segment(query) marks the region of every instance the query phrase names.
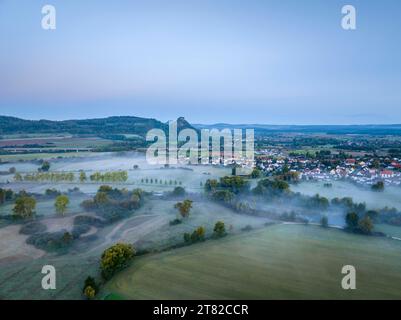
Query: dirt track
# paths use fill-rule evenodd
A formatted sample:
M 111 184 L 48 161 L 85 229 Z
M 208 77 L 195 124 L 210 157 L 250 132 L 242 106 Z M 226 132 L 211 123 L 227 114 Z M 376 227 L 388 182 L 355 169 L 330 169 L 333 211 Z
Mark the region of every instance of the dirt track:
M 37 249 L 33 246 L 26 244 L 26 240 L 28 236 L 20 234 L 19 233 L 20 226 L 9 226 L 0 229 L 0 238 L 3 243 L 8 244 L 0 246 L 0 264 L 5 263 L 16 262 L 25 260 L 30 259 L 36 259 L 41 257 L 46 254 L 44 251 Z

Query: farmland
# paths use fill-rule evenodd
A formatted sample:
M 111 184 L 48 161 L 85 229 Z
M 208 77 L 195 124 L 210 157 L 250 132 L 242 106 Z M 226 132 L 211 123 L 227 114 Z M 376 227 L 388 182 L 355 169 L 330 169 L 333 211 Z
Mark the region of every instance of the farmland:
M 99 259 L 104 250 L 119 242 L 132 244 L 140 254 L 133 262 L 130 268 L 115 275 L 103 288 L 97 297 L 121 297 L 130 299 L 241 298 L 257 299 L 372 298 L 396 298 L 401 264 L 399 253 L 401 242 L 390 238 L 355 235 L 339 230 L 319 228 L 313 225 L 320 222 L 321 213 L 294 200 L 257 197 L 249 193 L 240 195 L 240 200 L 259 211 L 259 214 L 244 213 L 221 202 L 211 200 L 204 191 L 207 180 L 231 175 L 231 167 L 178 165 L 169 167 L 148 164 L 143 153 L 134 151 L 116 152 L 65 153 L 72 157 L 40 154 L 19 161 L 14 154 L 0 164 L 0 187 L 18 192 L 26 191 L 36 198 L 35 221 L 40 223 L 45 232 L 52 234 L 71 232 L 76 228 L 75 220 L 81 216 L 102 219 L 100 225 L 92 225 L 79 235 L 66 250 L 50 250 L 45 242 L 29 242 L 30 236 L 20 231 L 30 222 L 9 220 L 15 205 L 15 201 L 7 201 L 0 206 L 0 240 L 3 245 L 0 250 L 0 299 L 82 299 L 82 285 L 87 276 L 94 276 L 100 282 Z M 340 181 L 336 181 L 331 188 L 325 188 L 319 183 L 307 182 L 291 185 L 291 189 L 309 198 L 319 192 L 329 198 L 353 195 L 357 201 L 366 202 L 369 209 L 389 205 L 399 207 L 398 190 L 390 186 L 380 194 Z M 80 204 L 93 198 L 103 184 L 129 192 L 139 188 L 148 194 L 140 208 L 130 211 L 119 220 L 107 220 L 92 208 L 86 209 Z M 349 293 L 340 288 L 341 267 L 346 264 L 356 265 L 358 290 Z M 40 288 L 41 267 L 48 264 L 55 266 L 59 276 L 57 290 L 47 291 Z M 70 181 L 32 180 L 16 180 L 14 174 L 9 172 L 12 168 L 22 176 L 48 176 L 69 174 L 74 176 Z M 69 205 L 62 216 L 56 212 L 54 196 L 45 194 L 51 189 L 69 196 Z M 203 243 L 184 244 L 184 234 L 189 234 L 199 227 L 203 227 L 207 241 Z M 394 237 L 400 237 L 401 227 L 387 224 L 377 224 L 373 230 Z M 326 211 L 331 225 L 339 227 L 344 225 L 344 212 L 337 209 Z M 183 219 L 174 205 L 186 197 L 193 201 L 189 216 Z M 283 224 L 280 215 L 293 213 L 309 221 L 311 225 L 299 225 L 300 221 Z M 228 235 L 221 239 L 213 239 L 213 229 L 217 221 L 224 221 Z M 125 173 L 122 181 L 105 181 L 100 178 L 114 172 Z M 171 192 L 178 186 L 185 190 L 185 195 L 174 197 Z M 50 171 L 40 171 L 44 158 L 49 162 Z M 246 179 L 252 189 L 256 187 L 260 179 Z M 86 180 L 79 179 L 82 172 L 87 176 Z M 100 179 L 89 179 L 92 175 Z
M 66 135 L 59 135 L 57 136 L 20 137 L 6 138 L 0 139 L 0 148 L 7 150 L 16 150 L 23 151 L 30 150 L 31 152 L 36 150 L 40 151 L 51 150 L 59 150 L 70 149 L 74 150 L 85 149 L 90 149 L 111 144 L 112 140 L 95 137 L 76 136 Z
M 197 245 L 137 259 L 130 268 L 122 272 L 109 282 L 105 289 L 105 294 L 112 292 L 129 299 L 362 299 L 398 299 L 401 288 L 401 242 L 384 239 L 366 239 L 362 236 L 346 234 L 336 230 L 325 230 L 313 226 L 276 225 L 260 230 L 227 238 L 217 241 L 210 241 Z M 356 291 L 343 291 L 340 284 L 342 265 L 353 264 L 358 271 L 358 286 Z

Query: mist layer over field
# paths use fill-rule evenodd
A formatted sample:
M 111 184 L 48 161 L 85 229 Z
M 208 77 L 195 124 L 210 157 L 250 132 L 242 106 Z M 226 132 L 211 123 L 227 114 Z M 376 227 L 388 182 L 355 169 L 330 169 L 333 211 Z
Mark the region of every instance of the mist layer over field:
M 319 194 L 330 199 L 336 198 L 351 197 L 353 198 L 354 202 L 362 203 L 366 203 L 369 209 L 379 209 L 387 206 L 392 208 L 393 207 L 401 211 L 401 188 L 394 186 L 386 186 L 384 192 L 375 192 L 371 190 L 371 188 L 356 185 L 350 182 L 340 181 L 331 181 L 332 187 L 324 187 L 325 182 L 303 182 L 291 186 L 291 189 L 295 192 L 299 192 L 306 195 L 312 196 L 316 194 Z
M 234 288 L 235 280 L 228 275 L 222 286 L 205 287 L 205 283 L 191 285 L 192 297 L 251 297 L 270 297 L 263 294 L 279 284 L 269 281 L 269 273 L 262 271 L 263 281 L 259 284 L 235 262 L 247 257 L 257 264 L 251 268 L 261 271 L 268 264 L 277 279 L 286 278 L 286 274 L 279 272 L 284 264 L 287 272 L 295 272 L 292 266 L 282 263 L 287 257 L 295 257 L 294 265 L 305 265 L 301 277 L 309 267 L 318 269 L 317 277 L 306 278 L 316 284 L 329 275 L 329 284 L 335 282 L 333 276 L 324 272 L 338 272 L 327 268 L 331 261 L 346 264 L 358 256 L 365 260 L 362 243 L 366 241 L 369 250 L 384 250 L 383 256 L 392 253 L 394 249 L 390 239 L 377 245 L 377 239 L 358 236 L 344 236 L 341 231 L 333 232 L 312 226 L 306 232 L 294 224 L 305 223 L 298 221 L 288 222 L 284 228 L 277 228 L 271 224 L 283 224 L 282 216 L 293 214 L 317 225 L 323 215 L 327 215 L 332 226 L 344 226 L 344 211 L 331 208 L 324 212 L 304 204 L 296 197 L 291 200 L 284 197 L 271 198 L 249 194 L 237 195 L 237 200 L 247 205 L 257 213 L 242 212 L 226 203 L 213 201 L 204 193 L 205 182 L 209 179 L 218 179 L 231 174 L 231 168 L 216 166 L 196 166 L 176 165 L 169 167 L 148 165 L 143 154 L 134 152 L 94 154 L 77 157 L 50 158 L 50 172 L 71 172 L 76 176 L 73 182 L 44 182 L 14 181 L 14 175 L 5 172 L 14 167 L 22 175 L 36 173 L 41 165 L 40 159 L 0 164 L 0 187 L 17 191 L 24 190 L 34 195 L 37 200 L 35 220 L 43 224 L 47 233 L 72 232 L 76 218 L 82 216 L 97 218 L 106 221 L 93 210 L 86 210 L 80 204 L 85 200 L 92 199 L 101 185 L 108 185 L 114 188 L 132 190 L 138 188 L 150 192 L 142 206 L 122 219 L 102 225 L 92 225 L 65 251 L 48 251 L 27 243 L 28 236 L 22 233 L 23 222 L 14 222 L 6 218 L 12 214 L 14 203 L 10 202 L 0 206 L 0 231 L 0 298 L 15 299 L 82 299 L 81 285 L 87 276 L 99 274 L 99 257 L 105 249 L 118 242 L 132 243 L 139 252 L 147 252 L 144 258 L 139 258 L 139 266 L 143 265 L 144 271 L 154 269 L 154 260 L 146 258 L 150 253 L 168 250 L 173 257 L 177 246 L 183 246 L 183 233 L 191 233 L 200 226 L 206 229 L 206 237 L 212 239 L 215 222 L 224 221 L 228 235 L 223 246 L 225 261 L 213 260 L 221 254 L 221 248 L 207 244 L 196 247 L 195 251 L 211 250 L 216 253 L 209 265 L 220 266 L 225 270 L 231 269 L 231 276 L 237 279 L 241 275 L 241 284 L 251 281 L 252 287 Z M 369 208 L 401 207 L 396 188 L 386 188 L 384 192 L 378 193 L 344 182 L 334 182 L 331 188 L 324 187 L 323 183 L 302 182 L 290 186 L 292 191 L 311 196 L 319 194 L 330 199 L 337 197 L 352 197 L 355 202 L 366 202 Z M 151 297 L 175 297 L 175 291 L 169 291 L 169 284 L 160 289 L 156 284 L 147 283 L 149 290 L 140 294 L 122 288 L 122 283 L 130 284 L 131 274 L 122 273 L 117 279 L 116 286 L 112 285 L 108 288 L 134 298 Z M 56 291 L 45 291 L 40 288 L 41 265 L 54 264 L 62 277 Z M 79 181 L 79 174 L 84 171 L 88 177 L 95 172 L 105 172 L 126 170 L 129 178 L 123 182 Z M 57 214 L 54 204 L 55 198 L 43 195 L 47 189 L 55 189 L 67 194 L 70 202 L 64 216 Z M 272 297 L 315 297 L 305 283 L 302 288 L 272 291 Z M 323 257 L 321 262 L 326 270 L 314 264 L 308 252 L 320 246 L 324 241 L 333 252 Z M 194 201 L 189 217 L 183 219 L 174 204 L 187 198 Z M 378 225 L 377 230 L 396 237 L 401 235 L 401 227 L 385 225 Z M 186 194 L 176 197 L 170 193 L 178 186 L 184 187 Z M 383 272 L 398 271 L 400 264 L 395 263 L 393 269 L 389 266 L 393 260 L 389 259 Z M 189 276 L 194 272 L 202 272 L 188 264 L 182 271 Z M 347 254 L 345 244 L 351 240 L 360 243 Z M 380 279 L 377 284 L 383 285 L 394 282 L 392 277 Z M 205 251 L 194 261 L 209 259 Z M 374 264 L 365 270 L 367 276 L 378 266 Z M 157 278 L 164 275 L 155 269 L 155 281 L 163 285 Z M 343 297 L 334 291 L 326 292 L 326 296 Z M 170 254 L 162 253 L 160 257 L 170 263 Z M 251 187 L 255 187 L 258 179 L 249 180 Z M 200 264 L 207 274 L 214 271 Z M 266 234 L 260 239 L 255 234 L 260 231 Z M 300 242 L 298 249 L 293 246 L 294 241 Z M 251 241 L 251 246 L 241 246 L 247 241 Z M 182 219 L 182 223 L 171 223 L 178 219 Z M 221 240 L 207 240 L 217 244 Z M 184 249 L 190 251 L 195 247 L 191 246 Z M 139 283 L 138 291 L 145 284 Z M 230 239 L 238 236 L 232 244 Z M 211 281 L 218 285 L 212 276 Z M 268 247 L 270 240 L 274 245 Z M 151 281 L 153 276 L 146 275 Z
M 231 169 L 227 168 L 208 166 L 191 166 L 178 164 L 166 169 L 163 165 L 150 165 L 143 153 L 131 152 L 122 152 L 118 153 L 103 153 L 87 157 L 67 158 L 58 158 L 50 160 L 51 166 L 51 172 L 71 172 L 75 174 L 75 182 L 61 182 L 57 183 L 57 189 L 61 191 L 66 191 L 73 186 L 78 185 L 81 191 L 88 193 L 95 193 L 101 183 L 93 183 L 90 181 L 81 184 L 78 180 L 79 172 L 84 171 L 88 176 L 98 171 L 102 172 L 123 170 L 128 172 L 128 180 L 123 183 L 107 183 L 116 187 L 141 187 L 143 190 L 161 192 L 172 189 L 178 184 L 184 187 L 191 192 L 198 192 L 203 189 L 202 186 L 207 179 L 219 178 L 221 176 L 231 174 Z M 32 192 L 43 192 L 53 184 L 50 182 L 37 182 L 33 183 L 25 182 L 14 182 L 13 174 L 0 176 L 0 183 L 6 183 L 8 188 L 19 190 L 28 189 Z M 40 162 L 30 161 L 28 162 L 16 162 L 0 164 L 0 171 L 7 171 L 14 166 L 20 174 L 35 173 L 40 167 Z

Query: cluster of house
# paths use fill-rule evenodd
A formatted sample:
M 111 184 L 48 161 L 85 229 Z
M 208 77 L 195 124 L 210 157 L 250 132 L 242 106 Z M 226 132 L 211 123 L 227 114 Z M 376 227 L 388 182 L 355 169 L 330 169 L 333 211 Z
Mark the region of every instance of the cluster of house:
M 391 170 L 390 168 L 382 169 L 372 169 L 365 165 L 360 165 L 358 164 L 354 166 L 344 166 L 340 165 L 335 168 L 328 171 L 320 168 L 315 168 L 311 170 L 307 168 L 301 172 L 301 178 L 307 180 L 326 180 L 326 181 L 342 179 L 349 179 L 357 183 L 362 184 L 372 185 L 379 181 L 383 181 L 390 185 L 401 185 L 401 172 L 399 171 Z
M 374 169 L 374 163 L 378 159 L 353 159 L 353 158 L 342 160 L 341 163 L 335 166 L 331 166 L 324 164 L 318 159 L 313 158 L 309 159 L 302 157 L 273 157 L 268 155 L 258 157 L 258 167 L 267 174 L 272 174 L 275 172 L 283 170 L 285 166 L 287 170 L 300 172 L 300 178 L 306 180 L 319 180 L 328 181 L 342 179 L 349 179 L 357 183 L 371 185 L 379 181 L 383 181 L 387 184 L 392 185 L 401 185 L 401 159 L 396 158 L 392 159 L 381 159 L 378 164 L 379 169 Z

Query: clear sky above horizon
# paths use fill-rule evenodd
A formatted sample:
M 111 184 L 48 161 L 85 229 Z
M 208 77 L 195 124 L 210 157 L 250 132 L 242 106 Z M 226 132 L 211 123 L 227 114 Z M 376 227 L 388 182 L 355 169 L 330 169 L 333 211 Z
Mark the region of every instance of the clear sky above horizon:
M 42 1 L 0 0 L 0 115 L 8 115 L 31 119 L 53 119 L 90 118 L 117 115 L 131 115 L 156 118 L 165 121 L 182 116 L 193 123 L 338 124 L 401 123 L 401 0 L 304 0 L 144 0 L 140 1 L 50 0 Z M 357 30 L 347 32 L 341 28 L 341 7 L 346 4 L 355 5 L 357 12 Z M 44 4 L 53 4 L 57 11 L 57 30 L 47 32 L 41 28 L 41 9 Z

